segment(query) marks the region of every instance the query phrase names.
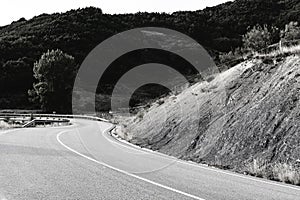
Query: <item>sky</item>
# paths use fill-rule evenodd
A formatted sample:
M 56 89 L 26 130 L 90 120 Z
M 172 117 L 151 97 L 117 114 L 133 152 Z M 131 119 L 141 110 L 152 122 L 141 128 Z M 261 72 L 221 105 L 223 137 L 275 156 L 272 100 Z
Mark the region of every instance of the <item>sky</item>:
M 35 16 L 45 13 L 49 14 L 59 12 L 64 12 L 73 9 L 82 8 L 92 6 L 101 8 L 104 13 L 108 13 L 112 14 L 117 13 L 133 13 L 141 11 L 142 12 L 165 12 L 169 13 L 181 10 L 188 10 L 192 11 L 202 9 L 206 7 L 214 6 L 223 3 L 229 0 L 1 0 L 0 13 L 0 26 L 6 25 L 18 20 L 23 17 L 29 19 Z

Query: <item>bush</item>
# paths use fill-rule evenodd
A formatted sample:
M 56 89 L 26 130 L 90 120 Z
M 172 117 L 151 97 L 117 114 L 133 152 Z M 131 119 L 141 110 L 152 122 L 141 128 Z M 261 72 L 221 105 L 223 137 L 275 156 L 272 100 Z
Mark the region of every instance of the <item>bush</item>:
M 243 36 L 243 44 L 245 49 L 249 51 L 256 52 L 260 50 L 264 49 L 267 47 L 277 39 L 276 35 L 278 29 L 274 27 L 268 28 L 265 24 L 262 28 L 260 25 L 256 25 Z
M 240 48 L 238 48 L 233 51 L 227 52 L 229 53 L 223 53 L 219 55 L 219 58 L 220 64 L 219 68 L 221 71 L 226 70 L 244 61 L 244 49 Z
M 293 166 L 286 163 L 278 163 L 274 165 L 272 170 L 273 172 L 274 179 L 276 179 L 280 181 L 293 184 L 298 185 L 300 184 L 300 170 L 295 168 Z
M 252 175 L 258 177 L 262 177 L 267 178 L 268 176 L 267 165 L 268 167 L 267 162 L 262 159 L 254 159 L 252 163 L 250 163 L 247 167 L 247 171 Z
M 1 121 L 0 122 L 0 129 L 6 129 L 10 128 L 10 126 L 7 122 Z
M 291 22 L 285 26 L 285 30 L 282 30 L 280 36 L 283 41 L 287 41 L 296 40 L 300 39 L 300 27 L 298 23 L 299 22 Z
M 235 56 L 234 52 L 230 51 L 231 52 L 221 54 L 219 55 L 220 63 L 223 63 L 221 64 L 226 63 L 232 61 L 236 59 L 236 54 Z
M 158 99 L 160 100 L 157 100 L 157 104 L 160 105 L 164 104 L 166 102 L 162 99 Z
M 261 158 L 257 158 L 259 159 L 254 159 L 252 163 L 249 163 L 246 167 L 246 172 L 253 176 L 266 178 L 279 181 L 296 185 L 300 185 L 300 169 L 293 165 L 289 163 L 270 163 L 265 160 Z

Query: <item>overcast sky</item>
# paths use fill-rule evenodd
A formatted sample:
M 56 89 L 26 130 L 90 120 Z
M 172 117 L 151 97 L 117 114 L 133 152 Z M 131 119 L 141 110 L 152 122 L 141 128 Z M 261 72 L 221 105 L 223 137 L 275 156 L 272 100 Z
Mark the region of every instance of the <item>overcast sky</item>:
M 73 9 L 81 8 L 91 6 L 98 7 L 102 9 L 104 13 L 131 13 L 140 11 L 155 12 L 168 12 L 168 13 L 181 10 L 197 10 L 216 5 L 227 1 L 229 0 L 1 0 L 0 11 L 0 26 L 9 24 L 13 21 L 15 21 L 23 17 L 29 19 L 40 14 L 45 13 L 51 14 L 57 12 L 64 12 Z

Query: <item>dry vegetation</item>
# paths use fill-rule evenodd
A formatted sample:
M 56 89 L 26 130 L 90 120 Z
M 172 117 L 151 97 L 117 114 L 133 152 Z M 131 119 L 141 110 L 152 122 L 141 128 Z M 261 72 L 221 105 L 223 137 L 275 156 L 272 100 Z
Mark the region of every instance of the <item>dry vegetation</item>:
M 258 158 L 259 159 L 254 159 L 252 163 L 251 163 L 247 166 L 246 173 L 258 177 L 268 178 L 270 179 L 292 184 L 296 185 L 300 185 L 300 170 L 298 166 L 297 168 L 297 164 L 283 163 L 269 163 L 265 160 Z
M 7 123 L 3 121 L 0 121 L 0 129 L 6 129 L 10 128 L 10 125 Z
M 0 130 L 5 129 L 3 130 L 13 128 L 20 127 L 20 125 L 14 124 L 13 124 L 0 120 Z
M 262 159 L 258 158 L 259 159 L 254 159 L 253 162 L 248 164 L 246 172 L 249 173 L 249 174 L 254 176 L 268 178 L 269 174 L 268 173 L 268 163 Z
M 300 185 L 300 170 L 298 166 L 298 168 L 286 163 L 276 163 L 273 167 L 272 165 L 272 170 L 274 178 L 275 179 L 277 179 L 283 182 L 290 183 L 297 185 Z

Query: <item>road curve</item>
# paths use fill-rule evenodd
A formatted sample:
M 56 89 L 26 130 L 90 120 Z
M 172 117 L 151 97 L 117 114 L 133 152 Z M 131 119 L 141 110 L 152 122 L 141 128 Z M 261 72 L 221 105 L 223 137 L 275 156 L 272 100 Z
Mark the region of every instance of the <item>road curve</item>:
M 21 129 L 4 132 L 0 132 L 0 200 L 35 199 L 101 199 L 116 200 L 172 199 L 225 200 L 229 199 L 236 200 L 293 200 L 300 199 L 300 187 L 264 180 L 181 161 L 161 154 L 144 150 L 118 141 L 104 132 L 113 126 L 108 123 L 77 119 L 72 126 L 55 128 L 37 128 Z

